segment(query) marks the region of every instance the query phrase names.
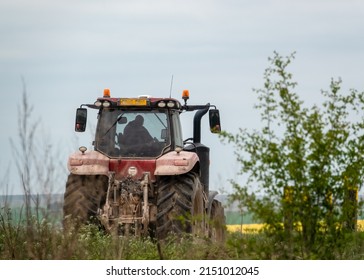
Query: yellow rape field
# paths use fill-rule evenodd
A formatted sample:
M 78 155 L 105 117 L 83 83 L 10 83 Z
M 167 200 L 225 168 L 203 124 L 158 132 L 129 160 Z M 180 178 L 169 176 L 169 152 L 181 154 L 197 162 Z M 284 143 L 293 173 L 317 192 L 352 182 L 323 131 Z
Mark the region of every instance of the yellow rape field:
M 246 224 L 242 225 L 227 225 L 227 230 L 233 232 L 251 233 L 257 233 L 263 226 L 263 224 Z
M 228 231 L 232 232 L 236 232 L 249 233 L 257 233 L 263 226 L 263 224 L 245 224 L 241 225 L 227 225 L 227 227 Z M 364 220 L 358 220 L 357 225 L 359 231 L 364 231 Z

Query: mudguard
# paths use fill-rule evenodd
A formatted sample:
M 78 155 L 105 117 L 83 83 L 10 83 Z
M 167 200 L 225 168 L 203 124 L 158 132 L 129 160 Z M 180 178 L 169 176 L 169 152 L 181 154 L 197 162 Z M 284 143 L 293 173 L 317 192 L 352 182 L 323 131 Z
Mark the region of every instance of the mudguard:
M 77 152 L 70 155 L 67 166 L 70 173 L 78 175 L 104 175 L 109 176 L 109 158 L 102 154 L 96 151 L 86 151 L 85 153 Z
M 198 156 L 194 153 L 183 151 L 178 152 L 174 151 L 166 154 L 162 156 L 156 160 L 156 169 L 154 174 L 157 176 L 166 175 L 178 175 L 186 173 L 192 170 L 195 165 L 199 160 Z

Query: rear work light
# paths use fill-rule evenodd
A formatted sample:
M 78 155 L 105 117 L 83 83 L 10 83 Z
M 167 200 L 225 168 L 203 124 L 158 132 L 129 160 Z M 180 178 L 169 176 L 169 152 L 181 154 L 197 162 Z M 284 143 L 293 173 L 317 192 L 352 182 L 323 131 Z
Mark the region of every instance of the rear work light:
M 95 106 L 100 107 L 101 107 L 102 103 L 101 101 L 97 100 L 94 104 Z
M 169 101 L 167 104 L 167 107 L 171 108 L 175 107 L 175 103 L 173 101 Z
M 162 108 L 166 107 L 166 103 L 164 101 L 160 101 L 158 104 L 158 107 Z
M 103 103 L 103 107 L 107 107 L 105 108 L 110 107 L 111 103 L 107 101 L 106 101 L 104 102 Z

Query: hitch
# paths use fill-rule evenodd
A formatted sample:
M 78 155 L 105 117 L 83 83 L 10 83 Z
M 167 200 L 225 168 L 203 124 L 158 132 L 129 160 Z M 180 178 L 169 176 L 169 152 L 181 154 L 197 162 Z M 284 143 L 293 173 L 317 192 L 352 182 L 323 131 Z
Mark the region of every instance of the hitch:
M 105 229 L 109 232 L 119 234 L 121 231 L 124 236 L 134 235 L 138 236 L 147 234 L 150 221 L 150 210 L 148 198 L 150 183 L 150 175 L 147 171 L 143 176 L 142 181 L 135 181 L 130 178 L 122 181 L 115 180 L 115 172 L 110 172 L 109 177 L 109 181 L 106 199 L 104 206 L 98 212 L 98 218 Z

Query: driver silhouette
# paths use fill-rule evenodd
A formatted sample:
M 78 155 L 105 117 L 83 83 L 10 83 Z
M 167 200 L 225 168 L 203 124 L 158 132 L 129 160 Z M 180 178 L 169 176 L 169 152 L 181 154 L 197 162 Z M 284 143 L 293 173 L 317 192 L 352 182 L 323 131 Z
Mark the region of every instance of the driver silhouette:
M 148 131 L 143 125 L 144 124 L 144 120 L 143 116 L 139 115 L 137 115 L 134 120 L 129 122 L 124 129 L 123 137 L 123 141 L 125 145 L 131 146 L 132 145 L 136 145 L 145 144 L 153 141 L 153 138 Z

